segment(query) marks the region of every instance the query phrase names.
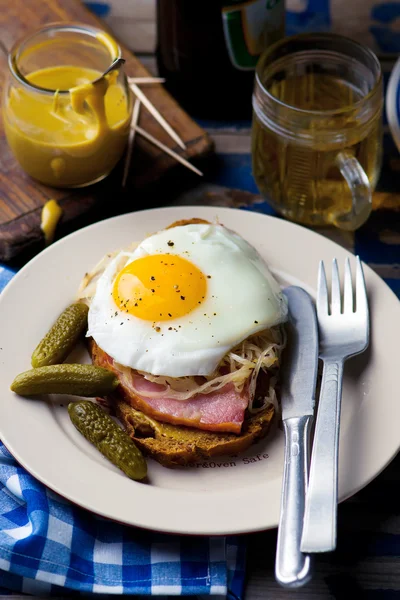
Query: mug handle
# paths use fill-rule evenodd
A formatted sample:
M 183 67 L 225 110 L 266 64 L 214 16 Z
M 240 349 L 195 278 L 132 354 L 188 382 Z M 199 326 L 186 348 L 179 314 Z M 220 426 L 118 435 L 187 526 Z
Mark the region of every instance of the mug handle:
M 342 151 L 337 154 L 335 161 L 342 175 L 346 181 L 350 189 L 352 196 L 352 207 L 350 211 L 336 216 L 334 223 L 338 228 L 346 230 L 353 231 L 365 223 L 370 215 L 372 208 L 372 190 L 367 175 L 357 159 L 349 151 Z

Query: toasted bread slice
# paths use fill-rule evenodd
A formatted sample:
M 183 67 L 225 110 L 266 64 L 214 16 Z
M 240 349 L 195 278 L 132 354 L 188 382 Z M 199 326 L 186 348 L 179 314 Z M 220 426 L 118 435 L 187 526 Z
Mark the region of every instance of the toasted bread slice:
M 265 410 L 245 420 L 240 434 L 236 434 L 220 432 L 210 432 L 194 428 L 160 422 L 134 408 L 131 404 L 137 405 L 136 398 L 133 392 L 125 386 L 109 400 L 114 407 L 118 417 L 131 437 L 144 453 L 151 456 L 165 466 L 172 466 L 189 464 L 208 457 L 226 454 L 236 454 L 245 450 L 253 443 L 267 435 L 274 413 L 274 409 L 272 405 Z M 111 366 L 102 358 L 107 355 L 90 338 L 88 347 L 93 363 L 112 370 Z
M 247 419 L 244 423 L 241 434 L 217 433 L 203 431 L 187 427 L 158 422 L 136 410 L 119 398 L 115 397 L 112 401 L 116 411 L 117 416 L 132 439 L 145 455 L 150 456 L 165 466 L 170 467 L 181 465 L 187 465 L 208 458 L 223 455 L 229 455 L 241 453 L 254 443 L 268 434 L 274 414 L 274 409 L 272 405 L 265 410 Z
M 190 219 L 182 219 L 174 222 L 165 228 L 166 230 L 177 227 L 195 224 L 210 224 L 210 222 L 206 220 L 199 218 L 192 218 Z

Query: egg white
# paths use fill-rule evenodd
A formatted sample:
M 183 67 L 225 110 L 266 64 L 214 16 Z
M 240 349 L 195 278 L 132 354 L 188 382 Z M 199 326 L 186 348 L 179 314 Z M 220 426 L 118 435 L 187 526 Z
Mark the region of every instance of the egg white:
M 112 296 L 113 283 L 119 270 L 124 253 L 119 254 L 108 266 L 99 280 L 89 310 L 87 335 L 93 337 L 101 349 L 122 365 L 153 374 L 174 377 L 201 375 L 209 375 L 217 366 L 225 354 L 238 343 L 252 334 L 283 322 L 287 317 L 287 306 L 286 299 L 265 263 L 256 250 L 241 237 L 220 225 L 192 224 L 162 231 L 145 239 L 128 257 L 126 264 L 147 255 L 164 254 L 178 255 L 190 261 L 207 276 L 207 293 L 203 303 L 183 317 L 155 324 L 161 329 L 156 332 L 152 322 L 140 319 L 117 308 Z

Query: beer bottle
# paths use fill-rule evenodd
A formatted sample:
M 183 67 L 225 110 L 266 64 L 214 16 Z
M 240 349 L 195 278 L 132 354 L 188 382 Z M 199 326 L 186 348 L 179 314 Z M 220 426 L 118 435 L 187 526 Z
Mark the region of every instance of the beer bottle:
M 157 32 L 158 36 L 157 57 L 159 75 L 166 78 L 166 87 L 188 112 L 200 118 L 217 119 L 243 119 L 251 117 L 251 100 L 255 65 L 261 52 L 267 47 L 280 39 L 284 33 L 284 0 L 157 0 Z

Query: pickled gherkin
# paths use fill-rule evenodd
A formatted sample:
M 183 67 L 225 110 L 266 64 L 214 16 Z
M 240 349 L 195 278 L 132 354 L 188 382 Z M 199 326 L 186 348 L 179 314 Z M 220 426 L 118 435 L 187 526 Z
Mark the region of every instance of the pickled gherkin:
M 88 305 L 81 303 L 75 303 L 66 308 L 56 321 L 44 338 L 40 342 L 32 354 L 31 363 L 34 368 L 62 363 L 72 350 L 87 327 Z
M 68 407 L 68 411 L 71 421 L 79 432 L 90 442 L 111 462 L 118 467 L 130 478 L 136 480 L 141 480 L 145 478 L 147 474 L 147 464 L 142 454 L 126 432 L 118 426 L 116 422 L 98 405 L 90 401 L 71 402 Z
M 104 368 L 91 365 L 75 364 L 63 364 L 59 365 L 51 365 L 37 368 L 21 373 L 16 377 L 11 385 L 11 390 L 20 395 L 27 396 L 45 394 L 68 394 L 88 397 L 101 396 L 109 394 L 118 386 L 118 380 L 114 374 Z

